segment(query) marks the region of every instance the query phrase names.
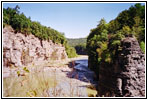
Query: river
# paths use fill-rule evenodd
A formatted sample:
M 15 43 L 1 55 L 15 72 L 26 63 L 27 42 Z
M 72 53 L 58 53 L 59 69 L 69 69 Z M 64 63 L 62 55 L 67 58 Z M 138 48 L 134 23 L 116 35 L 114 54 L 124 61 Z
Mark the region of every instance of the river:
M 88 97 L 90 94 L 94 96 L 98 93 L 97 92 L 96 90 L 92 90 L 88 87 L 96 87 L 97 81 L 94 80 L 95 75 L 93 71 L 91 71 L 88 67 L 88 57 L 86 56 L 82 56 L 75 59 L 73 59 L 71 60 L 75 62 L 75 66 L 72 68 L 70 68 L 70 71 L 68 71 L 65 69 L 63 69 L 64 71 L 61 72 L 65 72 L 65 73 L 67 77 L 60 77 L 61 81 L 57 86 L 57 91 L 60 90 L 62 91 L 60 91 L 61 93 L 57 96 L 61 96 L 76 97 Z M 51 92 L 50 95 L 53 91 L 53 90 L 49 92 Z
M 36 96 L 41 97 L 39 96 L 48 97 L 81 97 L 96 96 L 97 92 L 95 89 L 94 89 L 97 83 L 94 79 L 95 75 L 93 71 L 91 71 L 88 67 L 88 56 L 80 56 L 76 58 L 73 58 L 63 61 L 54 62 L 37 66 L 27 67 L 28 68 L 30 72 L 27 74 L 18 77 L 17 72 L 24 73 L 24 72 L 23 68 L 8 68 L 4 70 L 3 69 L 4 87 L 4 96 L 9 96 L 13 97 L 18 96 L 16 97 L 22 96 L 24 97 L 28 91 L 34 91 L 36 92 Z M 75 66 L 69 66 L 70 62 L 71 62 L 73 61 L 75 62 Z M 41 90 L 44 92 L 37 92 Z M 31 90 L 35 88 L 36 90 Z M 54 84 L 54 86 L 51 85 Z

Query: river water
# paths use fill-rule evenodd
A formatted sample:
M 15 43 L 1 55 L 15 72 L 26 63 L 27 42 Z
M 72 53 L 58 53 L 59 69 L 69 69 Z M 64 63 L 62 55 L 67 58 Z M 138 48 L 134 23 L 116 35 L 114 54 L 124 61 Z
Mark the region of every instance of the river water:
M 74 72 L 72 77 L 76 77 L 74 76 L 77 75 L 79 80 L 86 82 L 89 82 L 93 84 L 97 84 L 94 78 L 95 78 L 95 73 L 88 68 L 88 59 L 79 59 L 81 60 L 76 60 L 75 63 L 76 65 L 74 67 Z
M 60 77 L 61 82 L 56 86 L 56 90 L 61 92 L 62 93 L 58 93 L 60 94 L 56 96 L 64 97 L 62 96 L 66 97 L 64 96 L 73 97 L 88 97 L 88 86 L 93 85 L 91 86 L 96 86 L 97 82 L 97 81 L 94 80 L 95 75 L 93 71 L 91 71 L 88 67 L 88 58 L 86 57 L 84 58 L 75 59 L 72 61 L 75 61 L 75 66 L 72 68 L 68 68 L 71 70 L 69 71 L 65 70 L 61 72 L 65 72 L 66 77 Z M 52 94 L 53 90 L 50 89 L 50 94 Z M 55 95 L 51 95 L 49 96 L 53 96 Z
M 35 71 L 35 73 L 37 72 L 41 74 L 42 75 L 41 73 L 46 73 L 45 76 L 53 79 L 57 84 L 56 83 L 55 87 L 52 87 L 46 90 L 44 94 L 48 94 L 49 97 L 88 97 L 90 93 L 88 93 L 88 86 L 96 86 L 97 83 L 94 78 L 95 78 L 95 76 L 94 72 L 89 69 L 88 66 L 88 57 L 86 56 L 84 57 L 79 57 L 74 59 L 70 59 L 70 61 L 74 61 L 75 62 L 75 66 L 71 67 L 65 64 L 64 67 L 62 64 L 61 66 L 56 63 L 56 66 L 52 67 L 48 67 L 47 65 L 43 65 L 39 67 L 40 66 L 33 67 L 29 67 L 30 72 L 31 73 L 27 75 L 29 76 L 25 76 L 19 77 L 19 79 L 25 77 L 30 77 L 34 78 L 32 76 Z M 12 77 L 18 77 L 16 73 L 18 72 L 15 72 L 19 69 L 12 69 L 9 71 L 10 69 L 4 69 L 8 72 L 3 74 L 5 75 L 3 76 L 7 76 L 6 75 L 8 76 L 4 78 L 6 78 L 10 76 Z M 13 76 L 12 75 L 8 75 L 6 74 L 11 72 L 13 72 Z M 18 92 L 18 94 L 20 93 L 22 92 Z M 96 90 L 93 91 L 97 92 Z M 13 84 L 12 87 L 14 87 Z M 30 79 L 25 79 L 28 80 Z M 19 82 L 18 84 L 20 84 Z M 35 82 L 34 84 L 36 84 Z M 13 95 L 13 92 L 12 93 Z

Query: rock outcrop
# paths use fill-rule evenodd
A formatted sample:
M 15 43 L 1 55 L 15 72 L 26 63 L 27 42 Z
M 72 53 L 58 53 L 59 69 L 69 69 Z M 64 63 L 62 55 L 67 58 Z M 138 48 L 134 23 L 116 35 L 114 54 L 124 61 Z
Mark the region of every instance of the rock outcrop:
M 28 65 L 32 63 L 36 64 L 42 62 L 40 61 L 56 60 L 67 59 L 67 55 L 64 47 L 60 44 L 53 43 L 51 40 L 45 41 L 43 40 L 39 40 L 38 38 L 31 34 L 26 36 L 24 34 L 20 33 L 15 33 L 13 29 L 9 26 L 8 28 L 8 26 L 3 29 L 3 66 L 7 67 L 12 65 L 20 67 L 18 66 L 21 66 Z
M 101 67 L 100 65 L 99 76 L 99 86 L 98 91 L 99 91 L 98 95 L 101 96 L 107 96 L 126 97 L 144 97 L 145 95 L 145 56 L 142 52 L 139 45 L 138 41 L 133 37 L 128 37 L 121 41 L 121 46 L 122 50 L 117 54 L 116 59 L 113 65 L 107 66 L 107 67 L 102 65 Z

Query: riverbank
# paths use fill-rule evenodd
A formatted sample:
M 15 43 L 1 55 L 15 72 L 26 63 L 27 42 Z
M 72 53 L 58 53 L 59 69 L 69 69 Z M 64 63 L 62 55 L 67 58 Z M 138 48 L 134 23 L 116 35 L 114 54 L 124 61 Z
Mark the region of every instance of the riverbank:
M 26 71 L 22 68 L 11 68 L 11 73 L 10 75 L 6 75 L 6 70 L 7 69 L 3 70 L 3 94 L 6 98 L 7 96 L 10 97 L 36 97 L 81 97 L 96 96 L 97 92 L 95 89 L 94 84 L 91 83 L 93 83 L 94 73 L 87 68 L 87 63 L 88 57 L 86 56 L 78 56 L 80 57 L 72 58 L 67 60 L 59 61 L 54 61 L 43 64 L 39 66 L 25 67 L 30 71 L 28 72 Z M 76 61 L 74 62 L 79 63 L 73 68 L 69 66 L 69 62 L 71 62 L 72 61 Z M 18 73 L 20 73 L 20 76 L 18 76 Z M 85 63 L 83 62 L 85 59 Z

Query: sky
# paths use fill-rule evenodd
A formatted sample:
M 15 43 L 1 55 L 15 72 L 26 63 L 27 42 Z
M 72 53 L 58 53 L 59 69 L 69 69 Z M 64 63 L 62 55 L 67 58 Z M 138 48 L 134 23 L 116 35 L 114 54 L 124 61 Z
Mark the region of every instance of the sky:
M 134 3 L 3 3 L 3 7 L 5 8 L 10 7 L 14 8 L 17 5 L 21 6 L 19 11 L 22 13 L 22 12 L 28 17 L 30 16 L 32 21 L 37 21 L 41 23 L 41 24 L 55 29 L 60 32 L 64 33 L 67 38 L 80 38 L 87 37 L 89 34 L 91 29 L 96 28 L 96 27 L 99 23 L 102 17 L 103 18 L 108 22 L 114 19 L 118 16 L 118 14 L 124 10 L 129 8 L 130 6 L 136 4 Z

